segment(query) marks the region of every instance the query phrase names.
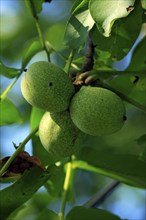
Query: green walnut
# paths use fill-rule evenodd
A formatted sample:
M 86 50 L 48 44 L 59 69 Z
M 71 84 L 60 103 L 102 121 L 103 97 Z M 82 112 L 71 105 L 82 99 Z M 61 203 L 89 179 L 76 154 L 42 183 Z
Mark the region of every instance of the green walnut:
M 83 143 L 83 140 L 85 135 L 74 125 L 70 117 L 70 115 L 68 111 L 63 111 L 65 112 L 53 113 L 46 112 L 43 116 L 40 122 L 39 129 L 39 134 L 40 140 L 45 149 L 50 153 L 55 156 L 64 157 L 70 156 L 78 151 Z
M 65 110 L 68 109 L 70 100 L 73 95 L 75 91 L 74 87 L 71 81 L 66 73 L 61 69 L 57 66 L 51 63 L 43 61 L 39 61 L 34 63 L 30 66 L 25 74 L 22 79 L 21 84 L 21 90 L 24 97 L 31 105 L 51 112 L 60 112 Z
M 125 112 L 125 107 L 123 102 L 120 97 L 113 92 L 109 90 L 102 88 L 97 87 L 83 86 L 74 96 L 70 104 L 70 110 L 71 118 L 75 125 L 82 131 L 90 135 L 96 136 L 107 135 L 114 133 L 122 128 L 123 124 L 126 119 Z

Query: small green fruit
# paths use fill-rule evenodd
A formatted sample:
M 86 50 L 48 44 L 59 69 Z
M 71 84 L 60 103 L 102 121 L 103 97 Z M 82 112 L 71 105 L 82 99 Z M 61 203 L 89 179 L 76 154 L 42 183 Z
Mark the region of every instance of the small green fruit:
M 39 61 L 39 62 L 34 63 L 30 66 L 25 74 L 22 79 L 21 84 L 21 90 L 24 97 L 31 105 L 51 112 L 60 112 L 65 110 L 68 108 L 70 100 L 73 95 L 75 91 L 74 87 L 71 81 L 66 73 L 61 69 L 55 65 L 51 63 L 43 61 Z
M 42 144 L 47 151 L 53 155 L 56 156 L 64 157 L 69 156 L 77 152 L 80 148 L 83 142 L 83 136 L 85 136 L 73 123 L 70 117 L 70 115 L 68 111 L 57 113 L 52 113 L 46 112 L 42 118 L 40 122 L 39 129 L 39 136 Z
M 116 94 L 109 90 L 102 88 L 97 87 L 83 86 L 80 90 L 80 91 L 75 94 L 70 104 L 70 112 L 72 120 L 77 127 L 82 131 L 86 133 L 94 136 L 107 135 L 114 133 L 120 129 L 121 129 L 124 123 L 125 119 L 125 108 L 123 103 L 119 96 L 116 95 Z

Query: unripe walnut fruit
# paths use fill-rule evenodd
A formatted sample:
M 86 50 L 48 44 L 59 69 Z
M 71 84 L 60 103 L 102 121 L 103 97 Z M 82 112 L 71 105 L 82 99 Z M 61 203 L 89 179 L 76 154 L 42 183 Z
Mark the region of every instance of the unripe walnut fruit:
M 75 91 L 74 86 L 73 86 L 71 81 L 66 73 L 61 69 L 57 66 L 51 63 L 43 61 L 39 61 L 34 63 L 30 66 L 25 74 L 22 79 L 21 84 L 21 90 L 24 97 L 31 105 L 51 112 L 60 112 L 65 110 L 68 108 L 70 100 Z
M 107 135 L 114 133 L 122 128 L 123 125 L 126 118 L 125 113 L 125 107 L 123 102 L 120 97 L 113 92 L 109 90 L 102 88 L 97 87 L 83 86 L 74 96 L 70 104 L 70 110 L 71 118 L 75 125 L 82 131 L 86 133 L 94 136 Z
M 80 131 L 73 123 L 70 117 L 70 115 L 68 111 L 63 111 L 65 112 L 56 113 L 52 113 L 46 112 L 43 116 L 40 122 L 39 129 L 39 136 L 42 144 L 47 151 L 53 155 L 63 157 L 70 156 L 78 151 L 82 145 L 85 134 Z

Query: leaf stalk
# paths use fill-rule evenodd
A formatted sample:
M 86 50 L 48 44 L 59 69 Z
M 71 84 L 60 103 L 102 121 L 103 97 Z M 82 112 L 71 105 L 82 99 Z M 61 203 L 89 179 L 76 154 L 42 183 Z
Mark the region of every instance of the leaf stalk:
M 65 178 L 63 187 L 62 198 L 61 210 L 59 214 L 60 220 L 64 220 L 65 211 L 67 196 L 68 191 L 70 183 L 72 170 L 73 170 L 72 164 L 70 161 L 67 165 L 67 169 Z

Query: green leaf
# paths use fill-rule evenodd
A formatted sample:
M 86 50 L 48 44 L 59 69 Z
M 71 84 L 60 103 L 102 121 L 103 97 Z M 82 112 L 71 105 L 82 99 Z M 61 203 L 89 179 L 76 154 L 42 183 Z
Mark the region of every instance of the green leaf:
M 17 108 L 16 107 L 10 100 L 6 99 L 0 102 L 0 114 L 1 112 L 0 117 L 1 117 L 0 122 L 0 126 L 7 125 L 7 124 L 22 123 L 23 121 L 21 116 Z
M 83 207 L 79 206 L 77 206 L 73 208 L 67 215 L 65 220 L 90 220 L 88 219 L 94 220 L 98 220 L 96 219 L 103 220 L 119 220 L 121 219 L 117 216 L 107 211 L 94 208 L 88 208 L 81 206 Z
M 74 162 L 74 166 L 80 168 L 99 173 L 100 174 L 107 176 L 122 182 L 126 184 L 141 188 L 145 188 L 146 186 L 145 164 L 145 163 L 139 160 L 138 156 L 132 155 L 122 154 L 118 154 L 111 152 L 109 155 L 109 152 L 96 150 L 91 148 L 82 148 L 84 149 L 80 152 L 79 159 L 84 161 L 76 161 Z
M 134 85 L 131 80 L 131 76 L 125 73 L 125 75 L 123 74 L 117 76 L 119 77 L 114 77 L 111 79 L 107 80 L 108 84 L 113 88 L 128 96 L 129 96 L 129 95 L 132 90 L 134 86 Z
M 135 81 L 133 82 L 134 84 L 133 88 L 130 93 L 129 96 L 130 97 L 137 101 L 138 102 L 142 105 L 143 105 L 146 111 L 146 76 L 142 75 L 144 76 L 140 76 L 139 74 L 139 78 L 137 82 L 135 84 Z
M 61 197 L 64 183 L 65 175 L 65 168 L 62 164 L 58 166 L 52 166 L 52 168 L 50 168 L 51 176 L 49 180 L 45 183 L 45 187 L 50 195 L 53 197 L 59 198 Z M 70 178 L 70 182 L 68 190 L 67 201 L 72 202 L 72 203 L 75 202 L 75 198 L 74 183 L 74 179 L 76 171 L 77 170 L 72 170 L 71 176 Z M 65 165 L 67 165 L 66 163 Z
M 20 179 L 10 186 L 0 191 L 0 195 L 1 201 L 0 205 L 1 215 L 1 219 L 3 220 L 7 217 L 16 209 L 22 205 L 33 196 L 33 195 L 44 183 L 50 176 L 50 173 L 41 169 L 37 167 L 34 167 L 29 170 L 26 171 Z
M 137 89 L 137 90 L 145 92 L 146 90 L 146 86 L 145 88 L 146 84 L 146 75 L 142 74 L 144 75 L 140 75 L 138 72 L 136 76 L 136 74 L 133 75 L 133 77 L 131 77 L 131 80 L 133 84 L 134 84 Z
M 116 19 L 122 18 L 128 16 L 131 11 L 132 11 L 134 7 L 131 6 L 133 6 L 135 1 L 133 0 L 116 0 L 118 1 L 112 0 L 108 1 L 94 0 L 90 0 L 90 4 L 89 6 L 91 15 L 95 21 L 98 28 L 101 34 L 102 33 L 105 37 L 109 37 L 111 34 L 111 30 L 114 23 Z
M 27 206 L 25 204 L 21 206 L 14 211 L 8 216 L 7 220 L 11 220 L 14 219 L 12 220 L 16 219 L 20 219 L 19 216 L 19 215 Z
M 45 112 L 45 111 L 35 107 L 33 107 L 31 113 L 30 122 L 30 126 L 31 130 L 32 130 L 38 126 L 39 126 L 40 121 L 42 117 Z
M 114 61 L 122 59 L 123 57 L 127 55 L 130 50 L 135 42 L 139 34 L 142 22 L 142 9 L 141 7 L 139 1 L 138 3 L 135 7 L 135 10 L 127 17 L 126 18 L 118 19 L 115 23 L 112 29 L 112 34 L 111 36 L 107 38 L 100 34 L 97 27 L 96 26 L 91 30 L 92 36 L 93 41 L 95 45 L 98 45 L 98 49 L 104 51 L 109 52 L 111 55 L 111 60 Z
M 39 52 L 42 51 L 42 47 L 40 42 L 38 41 L 33 41 L 26 49 L 23 55 L 22 62 L 22 69 L 24 69 L 34 55 Z
M 144 37 L 144 39 L 138 44 L 133 53 L 132 58 L 130 64 L 126 70 L 129 71 L 135 71 L 139 72 L 144 71 L 146 70 L 146 47 L 145 49 L 146 41 L 146 37 Z
M 136 140 L 139 145 L 141 145 L 146 144 L 146 134 L 141 135 L 137 140 Z
M 16 77 L 19 73 L 19 70 L 15 68 L 10 68 L 6 66 L 1 62 L 0 63 L 0 75 L 2 75 L 8 78 L 12 78 Z
M 111 67 L 113 63 L 111 60 L 111 53 L 107 51 L 100 50 L 96 47 L 95 46 L 95 51 L 96 55 L 98 58 L 99 59 L 95 59 L 94 64 L 94 69 L 101 70 L 105 71 L 104 72 L 104 74 L 109 75 L 110 77 L 110 72 L 108 71 L 105 73 L 106 70 L 110 70 L 108 69 L 109 67 L 112 71 Z M 102 76 L 103 74 L 103 73 L 101 74 Z
M 50 167 L 52 175 L 50 179 L 45 183 L 45 186 L 50 195 L 52 195 L 54 197 L 59 197 L 61 194 L 63 187 L 64 180 L 65 176 L 64 167 L 62 166 L 53 166 L 51 169 Z
M 75 49 L 79 48 L 79 45 L 85 44 L 89 30 L 93 27 L 94 23 L 94 22 L 90 14 L 88 7 L 88 0 L 83 0 L 78 6 L 78 2 L 80 1 L 77 0 L 75 4 L 78 7 L 74 7 L 72 13 L 72 14 L 67 24 L 66 30 L 65 33 L 65 40 L 68 45 L 72 48 Z
M 136 102 L 135 106 L 138 107 L 144 111 L 146 111 L 146 101 L 145 103 L 146 98 L 145 93 L 146 95 L 146 88 L 145 86 L 146 78 L 142 73 L 140 74 L 136 74 L 136 77 L 132 76 L 132 74 L 126 74 L 126 72 L 125 70 L 125 74 L 120 74 L 116 77 L 110 78 L 112 79 L 107 79 L 107 82 L 110 87 L 118 93 L 119 92 L 129 99 L 129 100 L 131 99 L 135 102 Z M 137 82 L 137 78 L 138 76 L 138 80 Z M 131 102 L 131 103 L 135 104 L 132 102 Z
M 47 209 L 44 209 L 41 213 L 35 220 L 47 220 L 45 219 L 52 220 L 59 220 L 59 218 L 57 214 L 51 210 Z

